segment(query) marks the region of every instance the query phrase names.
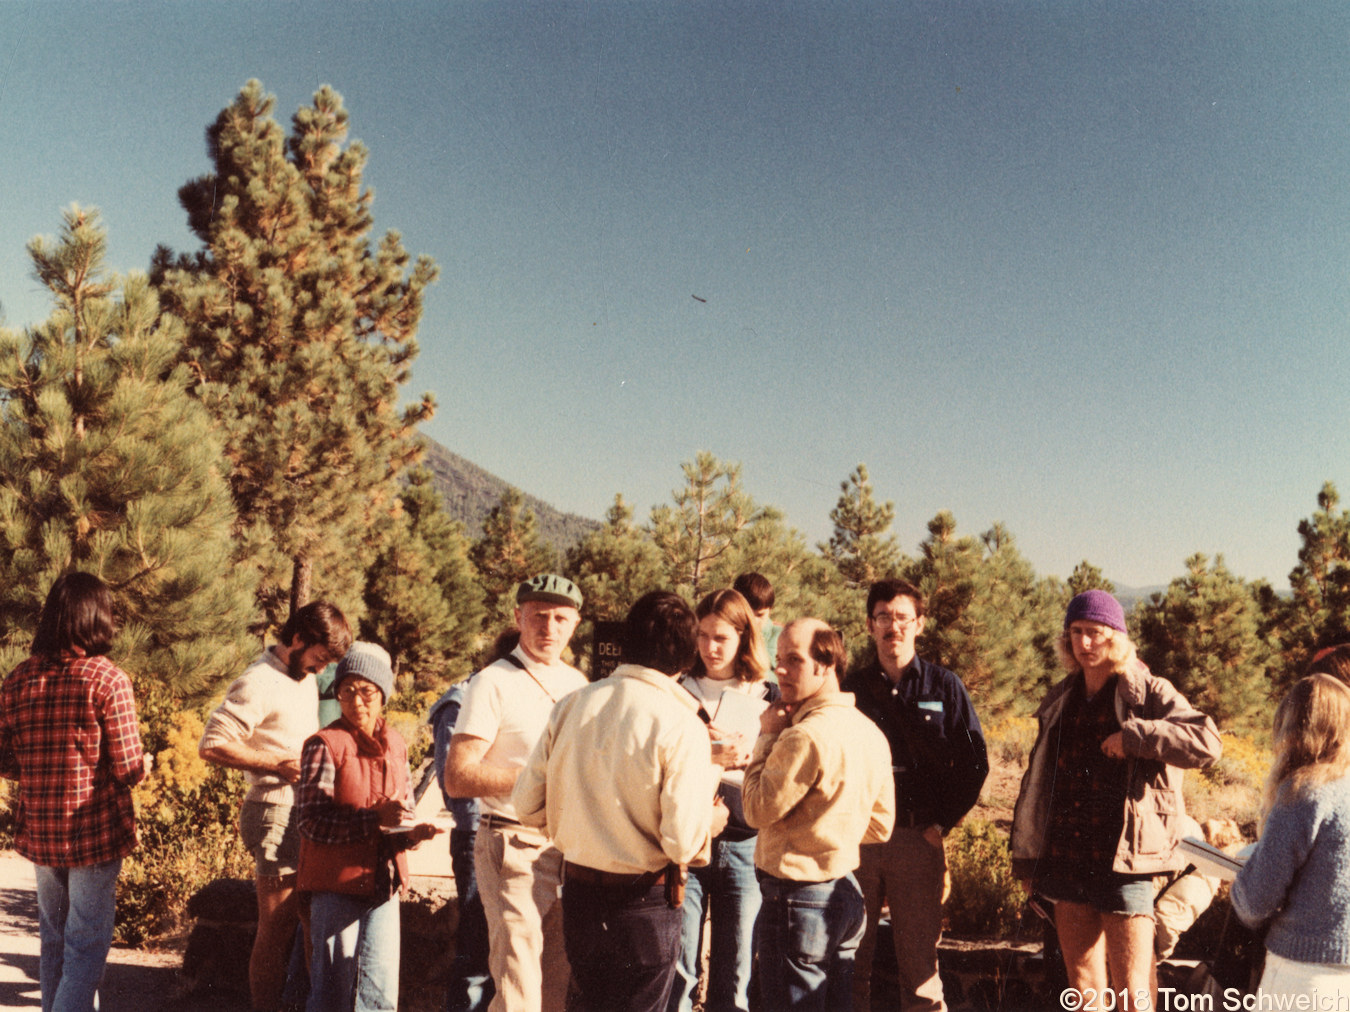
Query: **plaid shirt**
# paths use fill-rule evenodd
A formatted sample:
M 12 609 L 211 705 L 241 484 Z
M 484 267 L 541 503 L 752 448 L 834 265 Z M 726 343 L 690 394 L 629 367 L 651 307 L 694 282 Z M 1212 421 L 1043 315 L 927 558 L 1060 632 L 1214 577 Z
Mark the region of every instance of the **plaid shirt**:
M 135 814 L 130 788 L 144 778 L 145 772 L 134 698 L 129 677 L 104 657 L 33 655 L 17 667 L 0 687 L 0 773 L 18 781 L 15 850 L 38 865 L 62 868 L 88 866 L 127 856 L 136 846 Z
M 1113 677 L 1088 701 L 1081 674 L 1065 706 L 1056 769 L 1056 787 L 1049 830 L 1049 854 L 1061 867 L 1083 873 L 1110 870 L 1123 828 L 1128 762 L 1110 758 L 1101 751 L 1101 743 L 1121 728 L 1114 709 L 1117 675 Z

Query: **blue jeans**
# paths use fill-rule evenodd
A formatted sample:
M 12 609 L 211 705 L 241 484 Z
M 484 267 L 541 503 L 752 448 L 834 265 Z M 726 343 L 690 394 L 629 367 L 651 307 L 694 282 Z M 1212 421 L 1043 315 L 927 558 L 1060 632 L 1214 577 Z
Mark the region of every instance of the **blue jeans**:
M 766 875 L 760 877 L 762 904 L 756 927 L 758 937 L 761 1007 L 774 1010 L 803 1009 L 848 1012 L 852 1006 L 851 990 L 855 956 L 866 923 L 863 899 L 852 873 L 840 878 L 819 883 L 798 883 Z
M 690 869 L 682 911 L 681 948 L 668 1012 L 691 1012 L 699 975 L 705 913 L 711 908 L 709 984 L 706 1012 L 748 1012 L 750 979 L 754 952 L 754 925 L 760 906 L 760 889 L 753 862 L 756 837 L 741 841 L 714 840 L 709 866 Z
M 679 942 L 681 911 L 667 906 L 664 885 L 613 886 L 584 883 L 565 878 L 562 899 L 565 948 L 578 994 L 572 1012 L 665 1012 L 669 1000 Z
M 307 1012 L 332 1012 L 339 1009 L 349 1012 L 395 1012 L 398 1006 L 400 950 L 400 914 L 398 893 L 382 902 L 327 891 L 313 893 L 311 901 L 311 930 L 312 946 L 309 999 L 306 1006 Z
M 41 1005 L 43 1012 L 51 1012 L 55 1009 L 83 1012 L 96 1008 L 98 988 L 102 979 L 114 929 L 116 881 L 123 861 L 119 858 L 102 864 L 70 868 L 55 868 L 35 864 L 36 889 L 39 912 Z
M 489 939 L 481 898 L 478 893 L 474 868 L 475 830 L 451 829 L 449 843 L 452 870 L 458 893 L 459 917 L 456 939 L 456 949 L 444 1005 L 445 1012 L 485 1012 L 496 991 L 488 967 Z

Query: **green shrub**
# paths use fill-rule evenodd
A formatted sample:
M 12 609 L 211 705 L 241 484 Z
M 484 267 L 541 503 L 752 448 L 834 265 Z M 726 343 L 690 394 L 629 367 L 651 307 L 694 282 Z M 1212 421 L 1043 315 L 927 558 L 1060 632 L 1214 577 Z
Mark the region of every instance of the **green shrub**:
M 196 752 L 204 725 L 195 711 L 183 711 L 142 738 L 162 744 L 152 772 L 135 790 L 139 847 L 124 863 L 117 894 L 116 940 L 133 945 L 179 933 L 185 928 L 185 905 L 193 893 L 214 879 L 224 877 L 252 879 L 252 860 L 239 842 L 236 826 L 238 807 L 245 787 L 240 773 L 205 763 Z
M 1011 936 L 1016 929 L 1020 911 L 1027 897 L 1013 876 L 1007 834 L 992 822 L 981 819 L 966 819 L 947 836 L 946 851 L 950 880 L 950 892 L 945 909 L 948 927 L 953 934 L 1005 937 Z
M 1007 716 L 989 725 L 985 730 L 985 739 L 991 761 L 1002 762 L 1019 767 L 1025 767 L 1037 736 L 1038 724 L 1035 718 L 1023 716 Z

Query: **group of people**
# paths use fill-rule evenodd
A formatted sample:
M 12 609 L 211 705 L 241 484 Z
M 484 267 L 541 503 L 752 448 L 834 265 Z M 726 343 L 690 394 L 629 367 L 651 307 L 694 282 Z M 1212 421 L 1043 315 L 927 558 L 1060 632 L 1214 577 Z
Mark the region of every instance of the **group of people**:
M 666 590 L 640 596 L 623 623 L 621 666 L 594 684 L 564 659 L 584 602 L 566 577 L 540 573 L 517 588 L 514 631 L 498 639 L 489 663 L 434 704 L 435 763 L 454 822 L 449 848 L 460 895 L 460 927 L 446 1008 L 518 1012 L 624 1009 L 687 1012 L 698 992 L 708 926 L 706 1010 L 749 1010 L 753 983 L 761 1010 L 870 1008 L 871 968 L 884 909 L 889 908 L 902 1009 L 945 1009 L 937 958 L 946 868 L 943 838 L 975 804 L 989 769 L 980 723 L 961 679 L 915 652 L 926 623 L 924 594 L 907 582 L 885 578 L 868 589 L 866 623 L 876 657 L 851 672 L 841 636 L 818 618 L 772 623 L 773 587 L 755 573 L 690 605 Z M 407 851 L 439 831 L 414 822 L 406 743 L 381 715 L 394 684 L 388 653 L 353 637 L 339 609 L 319 601 L 298 610 L 209 716 L 199 750 L 206 760 L 243 771 L 250 785 L 238 818 L 241 838 L 255 860 L 259 924 L 249 966 L 250 999 L 259 1011 L 304 1001 L 309 1012 L 398 1008 L 399 896 L 408 883 Z M 1222 749 L 1215 724 L 1137 659 L 1118 600 L 1090 590 L 1070 601 L 1057 646 L 1069 675 L 1047 692 L 1012 820 L 1012 867 L 1027 888 L 1050 902 L 1071 988 L 1114 992 L 1123 1007 L 1149 1008 L 1157 1001 L 1152 919 L 1158 880 L 1181 867 L 1182 771 L 1215 761 Z M 29 657 L 0 687 L 0 772 L 18 781 L 15 848 L 37 866 L 43 1010 L 92 1009 L 111 940 L 116 876 L 136 840 L 131 788 L 147 774 L 129 678 L 107 659 L 115 632 L 109 588 L 91 574 L 67 573 L 50 588 Z M 1326 653 L 1278 706 L 1260 839 L 1231 890 L 1237 916 L 1268 929 L 1264 989 L 1350 994 L 1350 646 Z M 320 728 L 317 674 L 332 664 L 337 717 Z

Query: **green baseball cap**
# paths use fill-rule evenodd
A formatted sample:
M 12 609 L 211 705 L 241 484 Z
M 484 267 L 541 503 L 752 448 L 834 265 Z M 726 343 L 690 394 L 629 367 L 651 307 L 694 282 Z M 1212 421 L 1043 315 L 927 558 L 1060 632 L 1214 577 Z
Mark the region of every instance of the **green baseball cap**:
M 516 600 L 518 605 L 531 601 L 536 601 L 581 608 L 583 600 L 581 592 L 571 580 L 556 574 L 539 574 L 521 583 L 517 591 Z

